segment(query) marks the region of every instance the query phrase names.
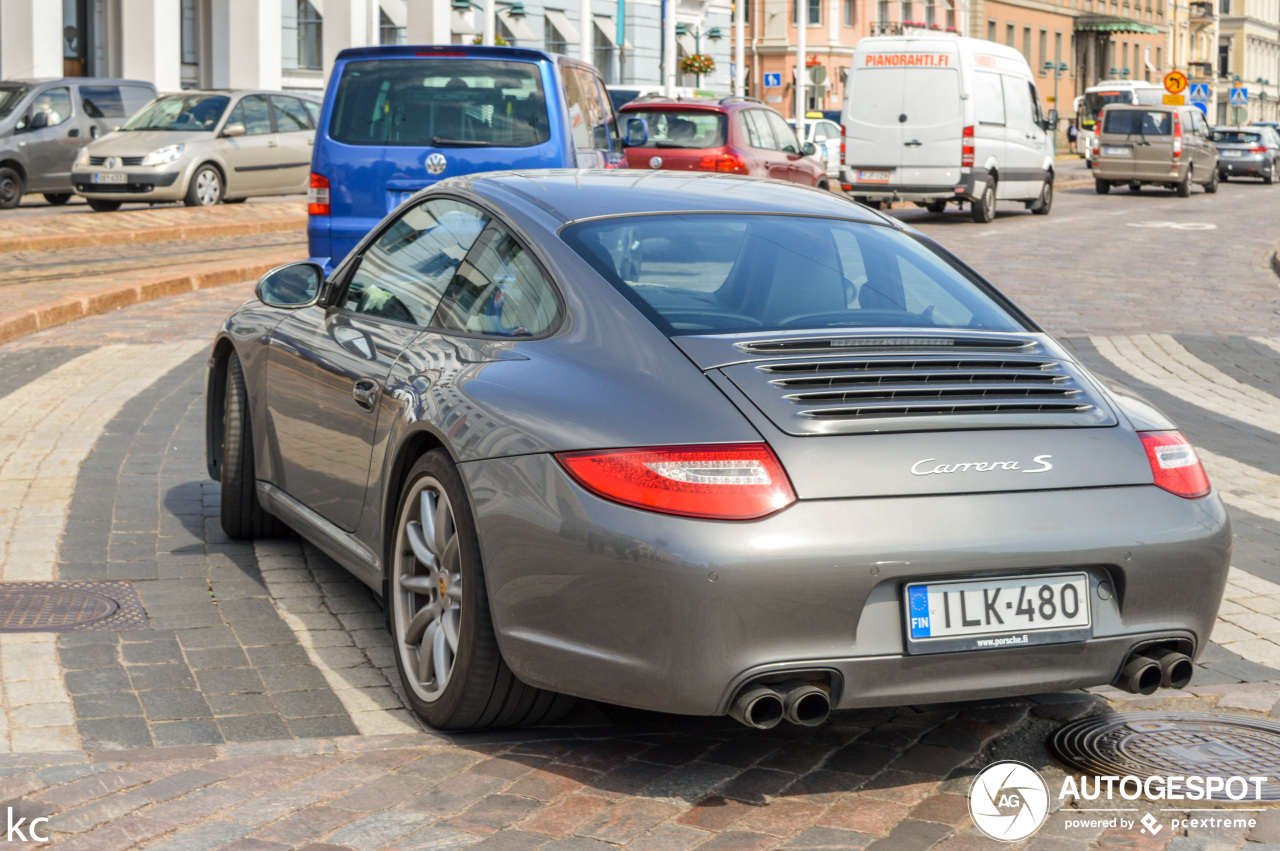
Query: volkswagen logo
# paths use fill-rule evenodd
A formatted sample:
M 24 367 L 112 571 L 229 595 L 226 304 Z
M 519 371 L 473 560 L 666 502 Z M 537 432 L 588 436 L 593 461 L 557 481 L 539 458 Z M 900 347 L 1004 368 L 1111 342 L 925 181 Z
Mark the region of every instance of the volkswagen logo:
M 104 164 L 107 169 L 116 169 L 120 167 L 120 159 L 113 156 L 106 159 Z
M 426 167 L 429 173 L 433 175 L 441 174 L 445 170 L 447 163 L 446 157 L 442 154 L 438 153 L 432 153 L 425 160 Z
M 651 168 L 656 169 L 660 168 L 662 164 L 662 158 L 658 156 L 655 156 L 650 159 L 649 164 Z

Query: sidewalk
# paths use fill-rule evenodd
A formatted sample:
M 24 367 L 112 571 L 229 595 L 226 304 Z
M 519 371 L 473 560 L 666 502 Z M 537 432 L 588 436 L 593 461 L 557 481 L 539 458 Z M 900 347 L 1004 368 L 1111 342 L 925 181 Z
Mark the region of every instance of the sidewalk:
M 56 215 L 4 220 L 4 235 L 0 237 L 0 291 L 5 297 L 5 309 L 0 312 L 0 343 L 89 316 L 162 297 L 255 279 L 277 265 L 306 258 L 305 213 L 297 202 L 219 205 L 211 208 L 174 207 L 93 215 Z

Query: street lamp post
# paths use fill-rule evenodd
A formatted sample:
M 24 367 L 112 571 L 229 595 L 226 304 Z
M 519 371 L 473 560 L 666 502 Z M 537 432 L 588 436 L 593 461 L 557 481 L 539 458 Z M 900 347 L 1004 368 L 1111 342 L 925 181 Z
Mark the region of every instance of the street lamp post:
M 1045 71 L 1052 71 L 1054 75 L 1054 109 L 1055 113 L 1059 113 L 1058 84 L 1061 74 L 1067 71 L 1069 67 L 1065 62 L 1058 62 L 1046 61 L 1043 66 Z M 1053 151 L 1055 158 L 1057 153 L 1057 127 L 1056 122 L 1053 131 Z
M 719 26 L 712 27 L 704 32 L 699 29 L 684 23 L 677 23 L 676 28 L 676 35 L 691 35 L 695 40 L 695 55 L 701 55 L 700 41 L 704 37 L 713 41 L 718 41 L 723 35 Z M 695 77 L 695 87 L 700 89 L 702 84 L 702 74 L 698 73 Z

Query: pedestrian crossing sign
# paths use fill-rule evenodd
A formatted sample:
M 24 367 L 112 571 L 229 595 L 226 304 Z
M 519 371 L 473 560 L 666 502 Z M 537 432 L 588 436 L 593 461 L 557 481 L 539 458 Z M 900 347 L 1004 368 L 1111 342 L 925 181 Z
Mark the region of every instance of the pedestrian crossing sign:
M 1248 105 L 1248 92 L 1247 88 L 1241 87 L 1232 87 L 1230 90 L 1230 105 L 1234 107 L 1244 107 Z
M 1194 83 L 1190 85 L 1188 94 L 1189 100 L 1194 103 L 1206 103 L 1210 101 L 1211 97 L 1208 83 Z

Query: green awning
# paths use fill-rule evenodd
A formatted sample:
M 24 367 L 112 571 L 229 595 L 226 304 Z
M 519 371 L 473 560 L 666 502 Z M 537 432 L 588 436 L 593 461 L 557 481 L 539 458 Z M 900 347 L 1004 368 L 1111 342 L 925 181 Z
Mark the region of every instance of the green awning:
M 1157 27 L 1124 17 L 1107 15 L 1084 15 L 1077 18 L 1074 25 L 1075 31 L 1117 33 L 1130 33 L 1157 34 L 1161 31 Z

